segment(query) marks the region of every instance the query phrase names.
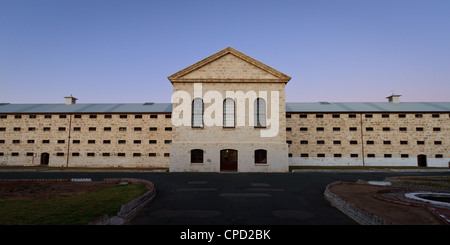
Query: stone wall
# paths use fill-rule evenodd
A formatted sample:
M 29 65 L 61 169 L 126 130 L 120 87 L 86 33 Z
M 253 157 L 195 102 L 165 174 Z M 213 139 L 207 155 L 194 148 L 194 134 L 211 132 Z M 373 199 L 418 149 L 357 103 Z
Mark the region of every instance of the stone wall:
M 287 148 L 286 143 L 259 143 L 255 142 L 251 143 L 220 143 L 216 142 L 207 144 L 203 143 L 179 143 L 175 142 L 172 146 L 170 168 L 170 172 L 220 172 L 220 151 L 224 149 L 232 149 L 238 151 L 237 164 L 237 172 L 288 172 L 288 167 Z M 202 149 L 204 153 L 203 162 L 201 163 L 191 163 L 191 151 L 194 149 Z M 267 150 L 267 163 L 265 164 L 255 163 L 255 150 L 262 149 Z
M 173 143 L 171 150 L 170 171 L 199 171 L 216 172 L 220 171 L 220 151 L 224 149 L 233 149 L 238 150 L 238 172 L 288 172 L 287 146 L 286 141 L 285 95 L 284 83 L 232 83 L 224 82 L 193 84 L 195 83 L 180 83 L 174 83 L 174 95 L 178 91 L 184 91 L 188 93 L 191 100 L 186 103 L 189 110 L 186 114 L 178 114 L 174 113 L 173 117 L 179 117 L 188 118 L 187 122 L 190 122 L 191 115 L 190 108 L 193 99 L 198 97 L 204 99 L 204 114 L 205 126 L 200 128 L 194 128 L 189 125 L 179 126 L 175 128 Z M 229 96 L 230 92 L 235 96 L 237 92 L 241 92 L 241 97 L 232 97 L 235 102 L 235 127 L 225 128 L 221 125 L 222 119 L 218 120 L 219 125 L 208 126 L 208 116 L 221 118 L 223 111 L 223 100 Z M 254 127 L 253 122 L 254 113 L 248 109 L 253 107 L 255 99 L 265 93 L 267 113 L 267 127 L 263 128 Z M 204 151 L 204 163 L 191 163 L 190 152 L 194 149 L 200 149 Z M 267 150 L 267 164 L 255 164 L 254 152 L 258 149 Z M 207 93 L 215 92 L 214 101 L 207 101 Z M 210 108 L 214 107 L 214 103 L 218 103 L 214 114 L 208 114 Z M 175 111 L 186 100 L 173 105 Z M 263 131 L 270 131 L 275 133 L 267 137 Z M 277 121 L 271 124 L 271 118 Z M 254 97 L 249 95 L 254 93 Z
M 450 159 L 448 151 L 450 126 L 448 113 L 321 113 L 291 113 L 287 119 L 287 140 L 289 144 L 290 165 L 346 165 L 385 166 L 418 166 L 418 155 L 426 155 L 428 167 L 447 167 Z
M 265 137 L 264 141 L 276 142 L 280 143 L 285 142 L 286 136 L 284 128 L 286 127 L 285 110 L 285 97 L 284 84 L 280 83 L 224 83 L 202 83 L 199 88 L 200 94 L 194 91 L 194 83 L 178 83 L 174 84 L 174 94 L 178 91 L 184 91 L 190 94 L 190 101 L 173 104 L 174 112 L 181 103 L 186 103 L 189 110 L 186 114 L 174 114 L 173 117 L 188 117 L 187 122 L 191 122 L 191 108 L 192 100 L 198 97 L 204 99 L 204 109 L 205 127 L 200 129 L 196 128 L 193 129 L 190 125 L 184 125 L 175 127 L 176 142 L 208 142 L 220 140 L 220 142 L 257 142 L 261 140 L 261 131 L 272 129 L 270 124 L 265 128 L 254 128 L 253 122 L 254 115 L 252 111 L 249 115 L 249 107 L 253 108 L 254 100 L 261 95 L 266 94 L 267 122 L 269 123 L 271 118 L 278 119 L 279 124 L 276 130 L 277 134 L 273 137 Z M 234 95 L 240 99 L 235 99 L 235 128 L 223 128 L 221 124 L 217 125 L 208 126 L 206 119 L 210 115 L 213 120 L 219 116 L 218 123 L 222 123 L 223 100 L 227 98 L 229 94 Z M 272 93 L 277 96 L 276 107 L 272 110 L 272 104 L 271 95 Z M 214 92 L 214 96 L 215 100 L 207 101 L 207 93 Z M 216 104 L 218 115 L 208 113 Z M 273 111 L 277 111 L 277 115 L 272 115 Z M 238 123 L 242 121 L 242 126 Z
M 168 167 L 172 129 L 170 114 L 35 114 L 31 115 L 25 114 L 10 114 L 0 120 L 0 165 L 41 165 L 41 158 L 44 152 L 49 154 L 48 166 L 94 167 Z M 22 117 L 16 119 L 16 115 Z
M 40 165 L 42 153 L 49 153 L 49 166 L 90 167 L 168 167 L 173 133 L 190 131 L 179 136 L 177 143 L 183 143 L 177 147 L 185 153 L 183 159 L 177 159 L 181 156 L 174 156 L 173 160 L 189 163 L 189 151 L 197 147 L 192 145 L 206 139 L 209 150 L 214 142 L 218 148 L 235 149 L 239 143 L 242 156 L 249 155 L 248 163 L 252 163 L 254 148 L 260 148 L 254 144 L 264 143 L 276 145 L 283 142 L 289 142 L 290 165 L 299 165 L 414 166 L 418 165 L 417 155 L 427 155 L 427 167 L 447 167 L 450 160 L 449 151 L 449 113 L 421 113 L 417 118 L 415 113 L 391 113 L 387 114 L 373 113 L 371 118 L 366 118 L 366 114 L 356 113 L 351 118 L 349 113 L 320 113 L 324 118 L 317 118 L 315 113 L 292 113 L 286 120 L 287 132 L 281 129 L 278 137 L 268 138 L 261 142 L 257 129 L 249 127 L 198 129 L 193 130 L 173 127 L 170 118 L 166 118 L 166 114 L 113 114 L 107 119 L 104 114 L 67 114 L 65 118 L 60 118 L 60 114 L 38 114 L 34 115 L 22 114 L 9 114 L 0 120 L 0 165 Z M 218 158 L 215 152 L 210 158 L 212 171 L 216 171 Z M 244 162 L 238 167 L 247 168 L 243 158 L 238 158 Z M 276 154 L 281 161 L 286 156 Z M 256 165 L 257 169 L 270 168 Z M 209 155 L 213 151 L 204 149 Z M 399 118 L 399 114 L 406 115 Z
M 226 54 L 220 58 L 199 68 L 194 71 L 187 74 L 182 78 L 187 79 L 191 78 L 196 79 L 237 79 L 235 78 L 244 79 L 277 79 L 277 77 L 271 74 L 240 58 L 239 58 L 232 54 Z

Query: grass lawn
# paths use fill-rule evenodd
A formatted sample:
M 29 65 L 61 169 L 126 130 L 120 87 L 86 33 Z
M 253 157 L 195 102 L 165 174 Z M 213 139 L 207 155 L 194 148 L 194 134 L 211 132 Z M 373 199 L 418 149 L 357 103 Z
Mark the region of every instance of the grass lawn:
M 123 186 L 119 185 L 111 187 L 102 188 L 92 192 L 80 193 L 37 199 L 21 198 L 23 199 L 10 199 L 0 200 L 0 225 L 85 225 L 89 222 L 105 214 L 111 217 L 117 214 L 123 204 L 125 204 L 143 194 L 147 191 L 145 184 L 129 184 Z

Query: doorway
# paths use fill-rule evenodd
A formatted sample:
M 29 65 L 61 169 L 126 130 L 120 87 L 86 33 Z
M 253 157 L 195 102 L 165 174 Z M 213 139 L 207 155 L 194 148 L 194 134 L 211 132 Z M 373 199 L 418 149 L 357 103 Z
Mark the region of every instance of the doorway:
M 422 154 L 421 154 L 417 156 L 418 166 L 421 167 L 427 167 L 427 159 L 426 155 Z
M 43 165 L 48 165 L 49 163 L 49 153 L 42 153 L 41 155 L 41 159 L 40 164 Z
M 229 149 L 225 149 L 220 151 L 220 171 L 237 172 L 238 168 L 237 167 L 238 155 L 238 151 L 237 150 Z

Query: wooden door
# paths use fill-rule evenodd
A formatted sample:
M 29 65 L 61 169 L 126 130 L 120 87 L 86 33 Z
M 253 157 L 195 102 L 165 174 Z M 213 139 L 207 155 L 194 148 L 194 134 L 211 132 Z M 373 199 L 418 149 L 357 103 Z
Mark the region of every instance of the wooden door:
M 48 165 L 49 163 L 49 153 L 42 153 L 41 156 L 41 163 L 39 164 L 44 165 Z
M 225 171 L 236 172 L 238 169 L 237 163 L 238 161 L 238 152 L 237 150 L 229 149 L 225 149 L 220 151 L 220 171 Z

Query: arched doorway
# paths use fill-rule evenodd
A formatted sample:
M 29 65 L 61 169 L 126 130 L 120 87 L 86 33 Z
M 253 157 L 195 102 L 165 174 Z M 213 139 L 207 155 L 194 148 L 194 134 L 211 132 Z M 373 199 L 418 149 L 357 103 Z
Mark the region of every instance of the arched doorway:
M 421 167 L 427 167 L 427 159 L 426 155 L 422 154 L 421 154 L 417 156 L 418 166 Z
M 49 163 L 49 153 L 42 153 L 41 155 L 41 159 L 40 164 L 43 165 L 48 165 Z
M 220 171 L 225 171 L 236 172 L 238 169 L 237 165 L 238 159 L 238 152 L 237 150 L 229 149 L 225 149 L 220 151 Z

